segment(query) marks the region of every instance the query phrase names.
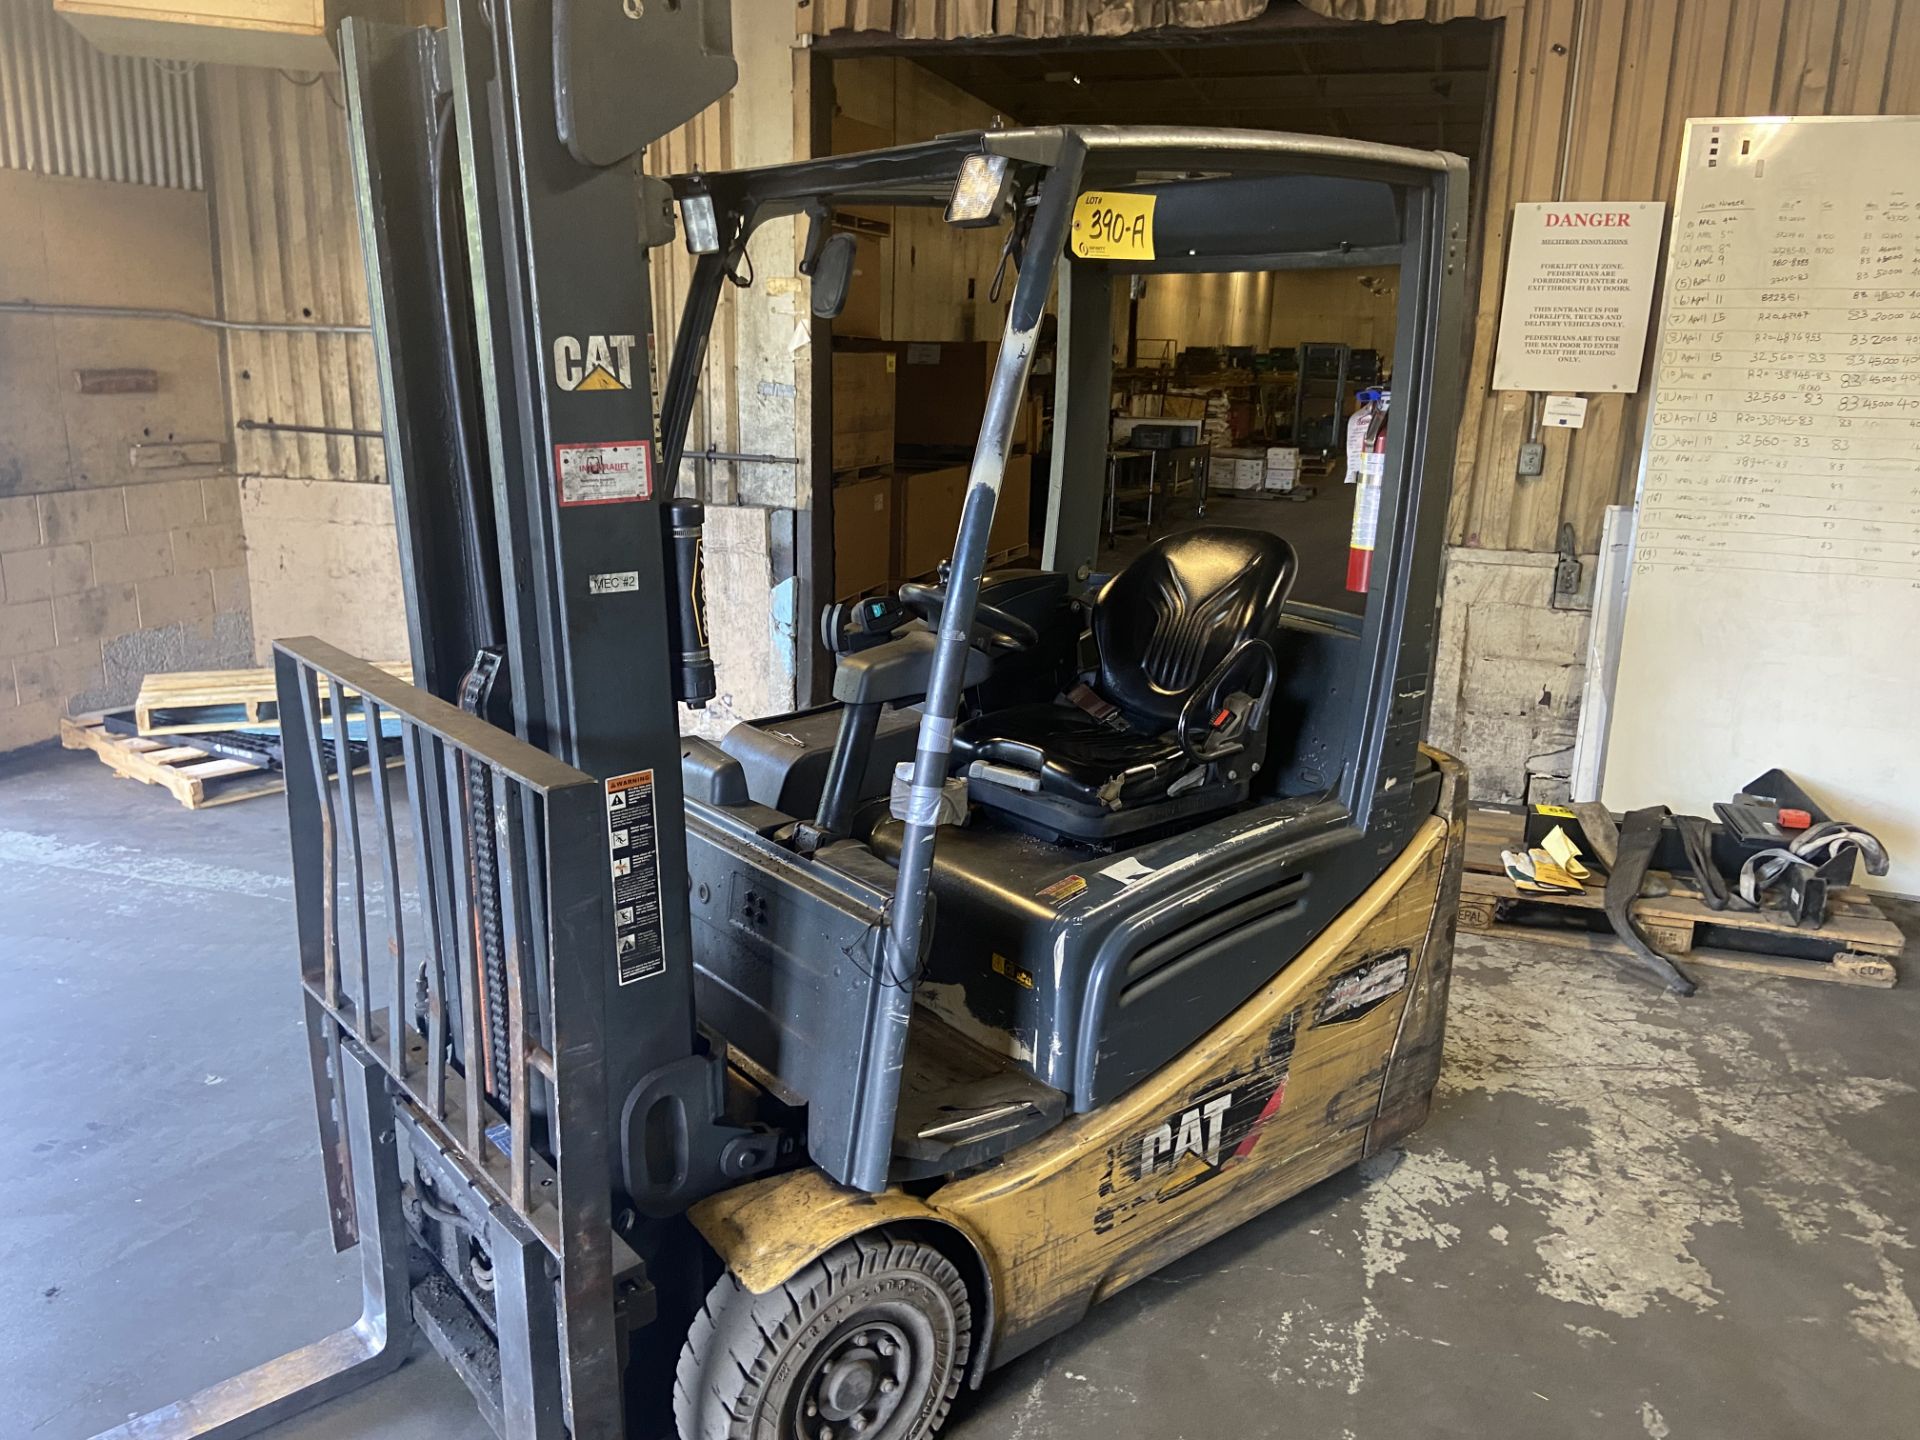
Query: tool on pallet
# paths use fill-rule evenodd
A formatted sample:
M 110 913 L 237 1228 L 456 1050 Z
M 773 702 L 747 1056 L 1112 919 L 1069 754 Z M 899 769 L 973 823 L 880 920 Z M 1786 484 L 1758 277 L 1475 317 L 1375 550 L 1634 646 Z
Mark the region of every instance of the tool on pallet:
M 1727 802 L 1716 803 L 1717 822 L 1652 805 L 1629 813 L 1618 822 L 1600 805 L 1535 804 L 1526 812 L 1523 849 L 1502 851 L 1502 861 L 1517 890 L 1538 893 L 1576 893 L 1581 887 L 1559 848 L 1591 845 L 1608 871 L 1605 908 L 1610 924 L 1637 964 L 1677 993 L 1693 994 L 1693 980 L 1636 923 L 1632 903 L 1654 889 L 1656 871 L 1686 879 L 1708 911 L 1773 910 L 1795 926 L 1817 931 L 1826 921 L 1830 889 L 1850 884 L 1858 862 L 1873 876 L 1887 873 L 1890 860 L 1882 841 L 1863 828 L 1833 819 L 1785 772 L 1775 768 L 1756 778 Z
M 1418 744 L 1431 655 L 1464 315 L 1465 163 L 1439 153 L 1259 132 L 1066 126 L 960 133 L 897 149 L 746 170 L 637 178 L 632 158 L 732 86 L 726 0 L 622 7 L 579 0 L 447 0 L 445 31 L 347 20 L 341 49 L 416 684 L 308 637 L 276 645 L 301 986 L 333 1243 L 361 1255 L 364 1313 L 354 1327 L 122 1428 L 125 1436 L 245 1435 L 393 1370 L 422 1333 L 460 1374 L 501 1436 L 925 1440 L 962 1389 L 1066 1327 L 1106 1295 L 1408 1133 L 1429 1113 L 1444 1027 L 1466 787 L 1460 766 Z M 944 208 L 947 223 L 1010 225 L 1017 267 L 949 566 L 938 580 L 838 611 L 801 656 L 800 710 L 736 724 L 719 744 L 679 733 L 678 705 L 710 695 L 698 512 L 672 502 L 719 299 L 806 226 L 813 320 L 829 325 L 851 283 L 852 248 L 827 234 L 837 213 L 874 206 Z M 1162 537 L 1097 585 L 1116 286 L 1144 274 L 1308 268 L 1360 251 L 1401 274 L 1396 460 L 1377 474 L 1378 542 L 1363 620 L 1291 602 L 1297 555 L 1279 535 L 1214 525 Z M 1041 569 L 989 571 L 988 542 L 1018 404 L 1056 290 L 1055 436 Z M 649 248 L 684 241 L 692 271 L 655 416 Z M 366 773 L 325 763 L 326 727 L 361 718 Z M 811 631 L 734 594 L 725 623 Z M 832 582 L 803 564 L 780 584 L 810 611 Z

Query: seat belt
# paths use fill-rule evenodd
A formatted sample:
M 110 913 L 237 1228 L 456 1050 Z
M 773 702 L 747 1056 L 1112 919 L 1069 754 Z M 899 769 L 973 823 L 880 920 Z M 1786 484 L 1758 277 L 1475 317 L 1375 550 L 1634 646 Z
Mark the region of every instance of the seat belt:
M 1065 692 L 1065 698 L 1075 707 L 1105 727 L 1118 733 L 1130 733 L 1131 729 L 1118 707 L 1106 700 L 1083 681 L 1078 681 Z
M 1661 981 L 1669 991 L 1684 996 L 1694 994 L 1698 986 L 1667 957 L 1658 952 L 1640 932 L 1631 917 L 1631 906 L 1638 896 L 1669 812 L 1665 806 L 1653 806 L 1630 812 L 1621 821 L 1616 857 L 1604 895 L 1605 913 L 1615 934 L 1627 946 L 1631 959 Z

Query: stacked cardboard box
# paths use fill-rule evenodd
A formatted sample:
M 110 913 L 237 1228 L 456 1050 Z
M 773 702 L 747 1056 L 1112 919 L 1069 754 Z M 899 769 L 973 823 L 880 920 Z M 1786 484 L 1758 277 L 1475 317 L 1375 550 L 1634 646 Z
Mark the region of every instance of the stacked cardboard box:
M 902 497 L 897 523 L 900 580 L 928 575 L 951 556 L 970 475 L 970 466 L 951 466 L 902 475 L 900 486 Z M 1027 543 L 1031 496 L 1032 456 L 1009 456 L 989 536 L 988 557 L 1024 549 Z
M 832 494 L 834 538 L 834 593 L 836 599 L 850 599 L 871 591 L 892 588 L 892 554 L 896 477 L 888 472 L 837 484 Z
M 1271 492 L 1291 492 L 1298 482 L 1301 452 L 1299 448 L 1274 446 L 1266 449 L 1262 488 Z
M 1176 405 L 1181 413 L 1202 420 L 1200 442 L 1218 448 L 1232 445 L 1231 403 L 1223 390 L 1173 387 L 1168 391 L 1167 404 L 1169 413 L 1175 413 Z
M 832 358 L 832 468 L 836 473 L 892 463 L 895 445 L 895 356 L 885 352 L 864 352 L 836 349 Z
M 1214 450 L 1209 480 L 1210 488 L 1240 491 L 1257 491 L 1263 488 L 1266 471 L 1266 452 L 1257 448 L 1229 448 Z

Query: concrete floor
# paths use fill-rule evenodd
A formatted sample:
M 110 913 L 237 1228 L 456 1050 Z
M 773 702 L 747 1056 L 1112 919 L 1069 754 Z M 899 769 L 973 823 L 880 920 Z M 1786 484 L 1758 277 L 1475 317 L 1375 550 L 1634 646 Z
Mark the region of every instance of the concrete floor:
M 955 1412 L 956 1440 L 1097 1440 L 1285 1434 L 1319 1440 L 1403 1440 L 1424 1436 L 1907 1438 L 1920 1432 L 1920 1049 L 1920 981 L 1888 993 L 1716 975 L 1688 1002 L 1553 951 L 1475 940 L 1460 947 L 1446 1075 L 1433 1119 L 1402 1151 L 1323 1184 L 1123 1294 L 1072 1333 L 999 1373 Z M 357 1311 L 353 1266 L 327 1245 L 293 977 L 292 920 L 280 806 L 269 799 L 196 814 L 110 775 L 90 757 L 43 751 L 0 762 L 0 1048 L 7 1163 L 0 1177 L 0 1370 L 9 1391 L 0 1436 L 81 1437 L 339 1327 Z M 382 1384 L 275 1432 L 286 1437 L 480 1437 L 487 1433 L 459 1384 L 430 1352 Z

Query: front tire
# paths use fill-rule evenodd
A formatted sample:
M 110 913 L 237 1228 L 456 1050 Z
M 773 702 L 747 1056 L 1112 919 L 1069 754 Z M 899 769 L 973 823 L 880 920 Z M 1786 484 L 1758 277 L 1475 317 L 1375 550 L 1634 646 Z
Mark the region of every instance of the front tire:
M 952 1263 L 928 1244 L 879 1231 L 841 1243 L 765 1295 L 753 1295 L 729 1273 L 717 1281 L 690 1330 L 677 1367 L 674 1402 L 681 1440 L 924 1440 L 939 1431 L 964 1375 L 971 1344 L 971 1306 L 964 1281 Z

